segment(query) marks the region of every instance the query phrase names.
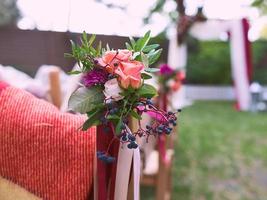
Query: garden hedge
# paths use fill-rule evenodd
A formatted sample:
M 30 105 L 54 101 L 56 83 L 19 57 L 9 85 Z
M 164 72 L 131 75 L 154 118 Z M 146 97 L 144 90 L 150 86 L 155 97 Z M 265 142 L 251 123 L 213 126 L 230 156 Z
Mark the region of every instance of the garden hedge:
M 187 83 L 192 84 L 217 85 L 232 85 L 231 72 L 230 47 L 228 42 L 218 41 L 199 41 L 192 39 L 188 43 L 188 48 L 189 56 L 188 54 L 187 75 Z M 263 40 L 259 40 L 252 43 L 253 69 L 254 67 L 253 80 L 263 84 L 267 85 L 267 41 Z

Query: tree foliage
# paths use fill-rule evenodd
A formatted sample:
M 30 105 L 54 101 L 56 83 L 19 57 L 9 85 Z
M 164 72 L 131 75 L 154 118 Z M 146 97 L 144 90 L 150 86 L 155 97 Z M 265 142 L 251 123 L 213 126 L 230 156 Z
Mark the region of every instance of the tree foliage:
M 19 11 L 16 4 L 17 2 L 17 0 L 1 0 L 0 3 L 0 26 L 8 25 L 11 24 L 15 23 L 18 18 L 20 15 Z

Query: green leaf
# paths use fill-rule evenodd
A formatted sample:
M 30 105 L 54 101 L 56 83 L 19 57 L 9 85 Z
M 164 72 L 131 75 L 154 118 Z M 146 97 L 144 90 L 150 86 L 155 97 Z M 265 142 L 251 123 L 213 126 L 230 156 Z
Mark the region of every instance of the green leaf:
M 141 73 L 141 77 L 145 80 L 151 79 L 152 77 L 152 76 L 146 73 Z
M 71 71 L 66 74 L 72 75 L 76 75 L 82 73 L 81 71 L 75 70 L 73 71 Z
M 119 120 L 121 118 L 119 116 L 115 115 L 108 115 L 107 118 L 109 120 Z
M 102 112 L 101 110 L 97 110 L 97 111 L 88 116 L 88 118 L 85 122 L 82 127 L 83 132 L 84 131 L 91 127 L 92 126 L 100 124 L 99 118 L 101 117 Z
M 157 91 L 156 88 L 151 85 L 147 84 L 145 84 L 136 92 L 142 97 L 151 98 L 157 95 Z
M 95 108 L 95 104 L 99 103 L 100 104 L 103 102 L 104 98 L 104 96 L 102 90 L 98 87 L 92 87 L 89 89 L 88 89 L 84 87 L 80 87 L 72 94 L 69 100 L 68 105 L 69 109 L 73 111 L 78 112 L 82 114 L 86 113 L 90 111 Z
M 110 51 L 110 48 L 108 42 L 106 45 L 106 51 Z
M 162 50 L 163 49 L 159 49 L 157 50 L 151 55 L 150 55 L 148 59 L 149 59 L 149 65 L 150 65 L 156 62 L 159 58 L 161 54 Z
M 149 45 L 145 47 L 144 46 L 143 52 L 147 53 L 148 52 L 149 52 L 154 49 L 158 48 L 160 45 L 158 44 L 151 44 L 153 45 Z
M 132 110 L 131 109 L 130 114 L 131 116 L 139 120 L 143 119 L 141 117 L 136 111 Z
M 100 56 L 101 54 L 102 47 L 102 43 L 103 42 L 99 41 L 96 51 L 97 56 Z
M 255 0 L 251 5 L 255 7 L 257 7 L 261 6 L 261 4 L 265 1 L 263 0 Z
M 142 62 L 147 69 L 149 66 L 149 61 L 147 55 L 142 52 L 141 51 L 141 56 Z
M 138 39 L 136 43 L 135 48 L 134 50 L 137 51 L 142 51 L 143 49 L 148 43 L 150 39 L 150 31 L 148 31 L 144 36 L 144 37 Z
M 71 40 L 70 41 L 73 54 L 74 53 L 76 49 L 76 47 L 75 43 Z
M 115 130 L 116 134 L 120 134 L 122 130 L 122 120 L 121 117 L 117 124 Z
M 140 52 L 134 52 L 133 55 L 133 59 L 137 59 L 135 58 L 140 55 Z
M 127 49 L 131 51 L 132 49 L 131 45 L 127 42 L 125 44 Z
M 135 41 L 132 37 L 129 37 L 131 44 L 133 49 L 135 49 L 136 42 Z
M 64 57 L 68 58 L 72 58 L 74 56 L 72 54 L 68 53 L 64 53 Z
M 149 73 L 153 73 L 158 72 L 161 70 L 157 68 L 146 68 L 145 71 Z
M 82 36 L 82 38 L 83 42 L 88 43 L 87 40 L 87 34 L 84 30 Z
M 90 47 L 92 45 L 96 38 L 96 35 L 95 34 L 91 35 L 91 36 L 88 43 Z

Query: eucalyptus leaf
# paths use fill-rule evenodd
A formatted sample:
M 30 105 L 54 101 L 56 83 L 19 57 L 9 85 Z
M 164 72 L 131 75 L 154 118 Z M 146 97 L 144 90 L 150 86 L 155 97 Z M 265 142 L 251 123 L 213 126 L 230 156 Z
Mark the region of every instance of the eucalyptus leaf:
M 146 73 L 141 73 L 141 77 L 145 80 L 151 79 L 152 77 L 152 76 Z
M 161 70 L 157 68 L 146 68 L 145 71 L 149 73 L 153 73 L 158 72 Z
M 142 97 L 151 98 L 157 95 L 157 91 L 156 88 L 151 85 L 147 84 L 145 84 L 137 91 L 138 95 L 140 95 Z
M 92 87 L 89 89 L 88 89 L 84 87 L 80 87 L 72 94 L 69 100 L 68 105 L 69 109 L 73 111 L 78 112 L 82 114 L 86 113 L 90 111 L 95 108 L 95 104 L 99 103 L 100 104 L 103 102 L 104 98 L 104 96 L 100 88 L 96 87 Z
M 142 51 L 143 49 L 148 43 L 150 39 L 150 31 L 148 31 L 144 36 L 144 37 L 138 39 L 135 46 L 135 51 Z
M 162 50 L 163 49 L 159 49 L 157 50 L 150 56 L 149 57 L 149 65 L 150 65 L 156 62 L 159 58 L 161 54 Z
M 83 125 L 82 128 L 83 132 L 84 131 L 91 127 L 92 126 L 100 124 L 100 120 L 99 120 L 101 116 L 102 112 L 101 110 L 97 110 L 97 111 L 90 115 Z
M 142 52 L 141 51 L 141 56 L 142 62 L 147 69 L 149 66 L 149 61 L 147 55 Z
M 143 52 L 147 53 L 148 52 L 149 52 L 154 49 L 158 48 L 160 45 L 158 44 L 151 44 L 153 45 L 149 45 L 145 47 L 144 46 Z

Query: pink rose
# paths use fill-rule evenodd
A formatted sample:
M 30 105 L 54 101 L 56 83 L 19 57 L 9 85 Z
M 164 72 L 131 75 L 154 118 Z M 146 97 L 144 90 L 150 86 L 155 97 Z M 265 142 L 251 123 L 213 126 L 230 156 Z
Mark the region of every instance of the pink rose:
M 110 73 L 114 73 L 114 72 L 121 64 L 121 62 L 126 62 L 132 59 L 132 52 L 126 49 L 122 49 L 124 50 L 113 51 L 109 51 L 105 52 L 105 54 L 100 58 L 98 60 L 99 65 L 106 68 L 106 70 Z
M 120 66 L 115 70 L 115 74 L 119 75 L 119 80 L 122 87 L 126 89 L 127 88 L 130 86 L 135 89 L 139 88 L 141 86 L 142 82 L 141 76 L 141 72 L 144 68 L 143 64 L 141 62 L 135 61 L 132 61 L 128 62 L 121 62 L 121 66 Z

